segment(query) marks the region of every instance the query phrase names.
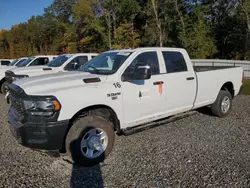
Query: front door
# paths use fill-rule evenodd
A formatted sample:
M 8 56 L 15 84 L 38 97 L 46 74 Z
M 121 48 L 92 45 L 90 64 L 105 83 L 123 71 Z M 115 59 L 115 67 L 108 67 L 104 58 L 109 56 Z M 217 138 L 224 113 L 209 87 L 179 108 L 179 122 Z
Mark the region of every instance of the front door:
M 124 76 L 126 73 L 126 77 L 133 74 L 134 69 L 138 63 L 141 64 L 145 64 L 150 65 L 152 74 L 151 78 L 147 80 L 135 80 L 122 82 L 123 109 L 124 117 L 124 128 L 132 126 L 138 125 L 144 122 L 149 121 L 149 119 L 164 113 L 166 109 L 165 100 L 165 93 L 166 95 L 165 89 L 164 76 L 161 72 L 160 68 L 163 62 L 159 62 L 158 54 L 157 51 L 150 51 L 146 52 L 143 52 L 137 56 L 127 68 L 123 74 Z

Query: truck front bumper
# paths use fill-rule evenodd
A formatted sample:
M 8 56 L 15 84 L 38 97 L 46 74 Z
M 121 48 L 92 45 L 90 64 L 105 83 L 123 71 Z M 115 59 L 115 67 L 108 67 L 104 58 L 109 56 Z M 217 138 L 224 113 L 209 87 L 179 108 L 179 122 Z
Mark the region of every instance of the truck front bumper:
M 21 145 L 31 148 L 45 150 L 58 150 L 62 148 L 64 144 L 64 140 L 66 133 L 68 129 L 69 122 L 68 120 L 62 121 L 53 122 L 41 123 L 36 123 L 32 122 L 22 123 L 18 121 L 15 115 L 15 110 L 12 108 L 10 108 L 8 114 L 8 121 L 10 125 L 11 132 L 12 132 L 14 136 Z

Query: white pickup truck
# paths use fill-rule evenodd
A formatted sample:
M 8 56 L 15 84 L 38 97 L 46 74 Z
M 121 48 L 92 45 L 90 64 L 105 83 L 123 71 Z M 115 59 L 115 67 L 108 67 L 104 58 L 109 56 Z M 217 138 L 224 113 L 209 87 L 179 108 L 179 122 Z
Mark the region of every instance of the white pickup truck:
M 79 68 L 90 60 L 98 55 L 97 53 L 78 53 L 74 54 L 64 54 L 60 55 L 51 61 L 46 65 L 42 66 L 30 67 L 24 67 L 16 68 L 6 71 L 5 74 L 6 86 L 7 86 L 13 82 L 13 81 L 27 77 L 38 76 L 48 74 L 58 73 L 60 72 L 75 71 L 79 69 Z
M 48 55 L 40 55 L 38 56 L 34 56 L 27 58 L 25 58 L 24 62 L 22 59 L 21 62 L 14 64 L 10 64 L 10 66 L 5 66 L 0 68 L 0 86 L 1 90 L 0 91 L 2 94 L 6 94 L 6 85 L 5 72 L 9 70 L 11 70 L 15 68 L 24 67 L 26 68 L 30 66 L 38 66 L 45 65 L 56 57 L 58 56 Z
M 10 64 L 10 63 L 14 61 L 14 59 L 0 59 L 0 68 L 2 66 L 6 66 Z
M 239 94 L 242 84 L 243 71 L 241 67 L 193 67 L 187 52 L 183 49 L 173 48 L 139 48 L 129 50 L 109 51 L 101 54 L 84 65 L 80 71 L 53 74 L 21 79 L 9 85 L 9 97 L 11 105 L 8 114 L 8 119 L 12 132 L 20 143 L 27 147 L 46 150 L 65 150 L 72 160 L 84 166 L 92 166 L 104 160 L 110 153 L 113 147 L 115 137 L 115 133 L 122 133 L 126 135 L 152 126 L 159 123 L 163 118 L 171 118 L 177 115 L 202 107 L 209 106 L 215 116 L 224 117 L 228 115 L 232 106 L 232 99 Z
M 27 57 L 21 57 L 23 58 L 19 58 L 14 60 L 9 64 L 6 66 L 13 66 L 17 67 L 18 65 L 19 64 L 26 60 L 27 59 L 29 58 Z
M 12 61 L 11 61 L 8 63 L 3 63 L 6 65 L 2 65 L 1 64 L 0 69 L 3 69 L 7 67 L 7 66 L 12 67 L 16 66 L 21 63 L 27 59 L 27 57 L 23 57 L 23 58 L 16 59 Z

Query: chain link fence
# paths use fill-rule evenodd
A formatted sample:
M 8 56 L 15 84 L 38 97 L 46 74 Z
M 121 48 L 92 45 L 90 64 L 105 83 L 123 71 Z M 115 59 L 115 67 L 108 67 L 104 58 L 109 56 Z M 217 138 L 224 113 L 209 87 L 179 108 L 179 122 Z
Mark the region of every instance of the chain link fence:
M 195 67 L 196 66 L 239 66 L 243 68 L 244 72 L 244 77 L 246 78 L 250 78 L 250 61 L 246 61 L 232 60 L 221 60 L 205 59 L 194 59 L 192 60 L 191 60 Z

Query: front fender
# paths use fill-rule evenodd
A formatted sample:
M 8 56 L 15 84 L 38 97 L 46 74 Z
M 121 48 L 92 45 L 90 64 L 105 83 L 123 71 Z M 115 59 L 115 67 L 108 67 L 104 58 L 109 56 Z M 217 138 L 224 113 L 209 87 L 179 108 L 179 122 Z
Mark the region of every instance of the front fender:
M 71 90 L 55 93 L 56 94 L 54 96 L 58 99 L 61 104 L 61 109 L 58 121 L 71 119 L 76 113 L 86 108 L 93 106 L 106 106 L 112 109 L 115 113 L 120 121 L 121 125 L 123 123 L 122 108 L 122 93 L 120 87 L 119 89 L 115 89 L 111 84 L 111 88 L 105 84 L 102 84 L 107 86 L 108 87 L 103 86 L 97 87 L 91 87 L 74 89 L 73 91 Z M 116 94 L 116 97 L 111 97 L 110 94 Z

